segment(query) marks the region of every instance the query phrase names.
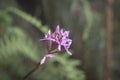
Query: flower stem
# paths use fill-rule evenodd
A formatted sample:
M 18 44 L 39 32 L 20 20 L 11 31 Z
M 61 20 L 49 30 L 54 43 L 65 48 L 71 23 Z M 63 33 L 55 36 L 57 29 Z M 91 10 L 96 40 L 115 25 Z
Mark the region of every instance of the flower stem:
M 32 70 L 23 77 L 23 80 L 27 79 L 28 77 L 40 67 L 40 63 L 38 63 Z

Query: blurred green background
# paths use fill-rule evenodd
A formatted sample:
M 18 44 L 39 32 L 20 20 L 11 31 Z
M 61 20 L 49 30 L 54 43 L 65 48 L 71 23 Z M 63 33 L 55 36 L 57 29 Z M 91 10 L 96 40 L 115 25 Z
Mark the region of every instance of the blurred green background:
M 42 58 L 46 52 L 45 47 L 45 43 L 38 40 L 42 38 L 43 38 L 45 33 L 46 33 L 50 28 L 53 32 L 54 30 L 58 24 L 64 29 L 66 30 L 70 30 L 70 38 L 72 38 L 73 42 L 71 47 L 70 50 L 73 54 L 72 57 L 67 56 L 69 55 L 63 54 L 59 55 L 55 58 L 51 59 L 48 60 L 47 63 L 38 69 L 27 78 L 27 80 L 103 80 L 106 73 L 105 74 L 106 56 L 106 20 L 106 11 L 105 7 L 107 6 L 107 2 L 104 0 L 0 0 L 0 80 L 22 80 L 22 79 Z M 110 6 L 112 11 L 112 17 L 113 15 L 112 21 L 113 25 L 112 28 L 113 32 L 111 36 L 113 37 L 112 44 L 110 69 L 111 73 L 109 77 L 110 77 L 111 80 L 119 80 L 120 78 L 120 48 L 119 50 L 120 44 L 120 38 L 119 34 L 120 34 L 119 28 L 120 22 L 120 10 L 119 6 L 120 4 L 120 0 L 114 0 Z

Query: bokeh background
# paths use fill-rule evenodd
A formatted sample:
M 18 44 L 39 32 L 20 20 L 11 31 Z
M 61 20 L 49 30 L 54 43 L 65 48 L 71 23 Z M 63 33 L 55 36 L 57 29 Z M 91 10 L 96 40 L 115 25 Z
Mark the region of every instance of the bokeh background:
M 39 41 L 39 39 L 43 38 L 45 34 L 50 28 L 53 32 L 58 24 L 65 30 L 70 30 L 70 37 L 73 41 L 70 51 L 74 54 L 70 57 L 65 54 L 59 54 L 56 58 L 50 59 L 42 66 L 29 76 L 26 80 L 110 80 L 119 80 L 120 78 L 120 48 L 119 50 L 120 44 L 120 33 L 119 29 L 120 23 L 120 0 L 0 0 L 0 80 L 21 80 L 27 73 L 33 69 L 36 64 L 40 61 L 46 52 L 45 46 L 44 42 Z M 104 76 L 108 74 L 108 77 Z

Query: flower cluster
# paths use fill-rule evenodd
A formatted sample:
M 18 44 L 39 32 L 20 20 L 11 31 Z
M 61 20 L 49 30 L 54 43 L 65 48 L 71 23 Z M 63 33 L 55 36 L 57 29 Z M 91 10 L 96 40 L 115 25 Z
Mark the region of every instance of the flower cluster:
M 48 56 L 48 58 L 51 58 L 56 56 L 52 53 L 62 53 L 66 51 L 69 55 L 73 55 L 72 54 L 68 49 L 69 49 L 72 42 L 72 40 L 68 38 L 69 34 L 70 31 L 63 31 L 63 29 L 60 30 L 60 28 L 58 24 L 55 31 L 56 32 L 51 33 L 51 31 L 49 30 L 47 35 L 44 35 L 46 36 L 42 39 L 40 40 L 45 40 L 47 43 L 47 49 L 49 53 L 44 56 L 40 63 L 41 64 L 43 64 Z

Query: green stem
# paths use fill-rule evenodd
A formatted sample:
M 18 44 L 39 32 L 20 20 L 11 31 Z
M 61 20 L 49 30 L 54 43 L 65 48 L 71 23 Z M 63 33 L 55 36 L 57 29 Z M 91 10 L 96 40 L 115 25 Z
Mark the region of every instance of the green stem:
M 32 70 L 23 77 L 23 80 L 27 79 L 28 77 L 40 67 L 40 63 L 38 63 Z

